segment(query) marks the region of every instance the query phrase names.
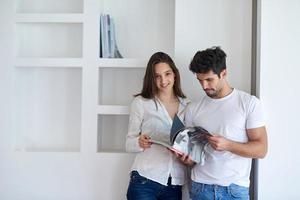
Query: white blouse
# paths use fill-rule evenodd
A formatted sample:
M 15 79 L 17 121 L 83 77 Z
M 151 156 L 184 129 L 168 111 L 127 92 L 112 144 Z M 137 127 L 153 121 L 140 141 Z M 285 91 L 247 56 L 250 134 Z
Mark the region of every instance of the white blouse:
M 172 178 L 172 185 L 182 185 L 187 181 L 186 167 L 167 148 L 157 144 L 152 144 L 150 148 L 144 149 L 139 146 L 138 140 L 141 133 L 149 135 L 151 139 L 162 140 L 168 142 L 172 123 L 172 120 L 163 104 L 156 97 L 156 102 L 152 99 L 146 99 L 138 95 L 132 102 L 131 107 L 128 131 L 126 139 L 126 151 L 138 153 L 133 164 L 132 169 L 137 171 L 140 175 L 164 185 L 166 186 L 170 175 Z M 183 122 L 186 107 L 190 101 L 184 98 L 179 98 L 180 101 L 177 115 Z

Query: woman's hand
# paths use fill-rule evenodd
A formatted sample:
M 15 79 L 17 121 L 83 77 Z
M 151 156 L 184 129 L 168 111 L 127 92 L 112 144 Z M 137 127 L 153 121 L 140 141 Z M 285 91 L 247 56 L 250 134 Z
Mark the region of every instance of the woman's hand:
M 184 155 L 179 155 L 179 157 L 182 163 L 184 163 L 186 165 L 191 167 L 195 165 L 197 163 L 193 161 L 189 155 L 183 154 Z
M 193 161 L 190 156 L 185 154 L 181 153 L 178 152 L 173 149 L 169 149 L 182 163 L 186 165 L 191 167 L 195 165 L 197 163 Z
M 149 136 L 145 134 L 141 134 L 139 137 L 138 142 L 139 140 L 139 146 L 144 149 L 149 148 L 150 148 L 152 143 Z

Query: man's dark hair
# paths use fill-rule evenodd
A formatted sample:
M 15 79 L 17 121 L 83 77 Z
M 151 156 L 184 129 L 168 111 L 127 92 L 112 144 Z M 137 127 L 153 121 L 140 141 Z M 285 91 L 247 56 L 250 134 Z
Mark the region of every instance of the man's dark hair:
M 224 51 L 219 47 L 213 47 L 202 51 L 198 51 L 194 56 L 190 64 L 189 69 L 194 73 L 206 73 L 210 71 L 211 70 L 220 77 L 220 72 L 221 74 L 222 70 L 226 69 L 226 55 Z

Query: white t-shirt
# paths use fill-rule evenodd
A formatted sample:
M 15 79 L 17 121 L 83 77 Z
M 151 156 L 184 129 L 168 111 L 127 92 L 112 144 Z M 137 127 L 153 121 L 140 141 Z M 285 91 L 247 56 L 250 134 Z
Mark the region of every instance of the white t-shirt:
M 249 129 L 261 127 L 265 125 L 263 118 L 260 101 L 256 97 L 242 91 L 234 89 L 230 94 L 223 98 L 219 99 L 215 99 L 205 96 L 201 101 L 196 104 L 192 104 L 187 110 L 185 120 L 187 126 L 201 126 L 214 135 L 219 135 L 231 140 L 238 142 L 247 142 L 248 140 L 246 129 Z M 209 144 L 205 152 L 205 160 L 204 165 L 197 165 L 193 167 L 191 175 L 193 181 L 208 184 L 215 184 L 224 186 L 228 186 L 232 183 L 242 186 L 248 187 L 250 182 L 249 179 L 252 159 L 243 157 L 232 153 L 228 151 L 220 151 L 214 150 Z
M 152 144 L 151 147 L 144 150 L 139 146 L 138 139 L 141 133 L 148 134 L 153 139 L 168 142 L 170 137 L 170 131 L 173 120 L 172 120 L 163 104 L 156 98 L 156 105 L 153 99 L 146 99 L 138 95 L 133 101 L 131 105 L 130 118 L 127 137 L 126 138 L 126 148 L 127 152 L 134 152 L 138 153 L 131 169 L 138 171 L 140 175 L 164 185 L 167 185 L 168 178 L 171 174 L 173 185 L 182 185 L 187 181 L 186 167 L 173 153 L 164 146 L 156 144 Z M 187 105 L 190 101 L 183 98 L 179 98 L 179 102 L 180 100 L 177 116 L 183 120 Z

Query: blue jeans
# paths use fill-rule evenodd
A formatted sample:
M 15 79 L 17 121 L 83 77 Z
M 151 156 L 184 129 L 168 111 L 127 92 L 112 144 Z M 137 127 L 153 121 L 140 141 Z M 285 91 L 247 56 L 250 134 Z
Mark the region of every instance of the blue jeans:
M 148 179 L 144 177 L 139 175 L 140 174 L 136 171 L 132 171 L 130 181 L 127 192 L 127 199 L 130 200 L 181 200 L 182 198 L 182 186 L 178 185 L 171 185 L 169 180 L 168 186 L 163 185 L 154 181 Z
M 192 181 L 192 184 L 190 190 L 190 198 L 193 200 L 222 200 L 249 200 L 249 191 L 248 187 L 245 187 L 234 184 L 227 186 L 211 185 L 199 183 Z

